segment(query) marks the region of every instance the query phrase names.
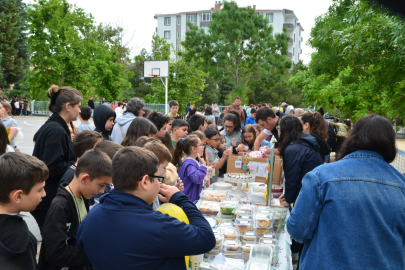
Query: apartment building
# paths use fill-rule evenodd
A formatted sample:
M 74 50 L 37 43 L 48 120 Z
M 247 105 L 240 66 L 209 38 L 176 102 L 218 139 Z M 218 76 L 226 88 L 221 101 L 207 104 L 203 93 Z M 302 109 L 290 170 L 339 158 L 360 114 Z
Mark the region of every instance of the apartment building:
M 208 34 L 208 27 L 212 19 L 212 13 L 221 10 L 221 2 L 215 1 L 215 7 L 208 10 L 188 11 L 171 14 L 156 14 L 154 17 L 157 21 L 156 33 L 161 37 L 165 38 L 170 46 L 170 50 L 177 49 L 178 51 L 181 47 L 181 42 L 185 37 L 187 29 L 187 22 L 190 22 L 205 30 Z M 288 53 L 287 57 L 296 63 L 300 60 L 300 56 L 302 53 L 302 46 L 303 42 L 302 33 L 304 30 L 293 11 L 286 9 L 279 10 L 273 9 L 257 9 L 253 4 L 253 8 L 259 16 L 265 16 L 269 19 L 269 23 L 273 26 L 273 33 L 282 33 L 284 27 L 288 28 L 286 33 L 290 35 Z M 171 58 L 175 59 L 176 57 L 172 51 Z

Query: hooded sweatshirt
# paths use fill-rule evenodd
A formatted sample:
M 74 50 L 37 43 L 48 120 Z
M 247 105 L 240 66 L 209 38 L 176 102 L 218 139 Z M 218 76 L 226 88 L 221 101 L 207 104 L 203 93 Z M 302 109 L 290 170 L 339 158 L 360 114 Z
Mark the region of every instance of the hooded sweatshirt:
M 72 195 L 66 189 L 67 183 L 60 185 L 56 196 L 52 202 L 46 217 L 45 223 L 42 230 L 42 242 L 40 255 L 38 265 L 38 269 L 45 270 L 59 270 L 65 267 L 69 267 L 69 270 L 83 270 L 85 265 L 87 264 L 81 252 L 76 245 L 76 235 L 79 225 L 80 225 L 75 202 Z M 85 202 L 86 207 L 88 212 L 87 202 Z
M 306 133 L 303 133 L 302 139 L 292 143 L 287 146 L 284 151 L 282 155 L 283 159 L 283 166 L 285 177 L 285 198 L 288 204 L 295 203 L 302 186 L 301 182 L 306 173 L 311 171 L 318 166 L 323 164 L 323 160 L 319 152 L 319 146 L 317 142 L 316 138 Z
M 59 114 L 54 113 L 36 133 L 33 139 L 35 143 L 33 155 L 44 162 L 47 166 L 49 170 L 49 177 L 46 181 L 45 188 L 46 195 L 36 209 L 38 209 L 46 212 L 56 194 L 58 188 L 58 184 L 64 174 L 70 166 L 76 162 L 76 156 L 74 152 L 69 130 L 67 124 Z
M 111 136 L 111 131 L 106 131 L 105 129 L 105 125 L 107 121 L 111 116 L 116 117 L 116 114 L 114 110 L 108 106 L 100 106 L 100 105 L 95 108 L 94 113 L 93 120 L 96 128 L 95 131 L 101 133 L 104 139 L 104 140 L 108 140 L 112 141 Z
M 136 117 L 133 113 L 129 112 L 125 112 L 121 117 L 116 120 L 111 137 L 112 137 L 112 141 L 118 144 L 121 144 L 124 139 L 122 135 L 123 132 L 124 136 L 126 135 L 129 126 Z M 122 132 L 121 130 L 122 127 Z
M 30 232 L 26 223 L 20 215 L 16 215 L 0 214 L 0 269 L 5 270 L 35 270 L 37 266 L 36 260 L 37 246 L 37 241 L 34 235 Z

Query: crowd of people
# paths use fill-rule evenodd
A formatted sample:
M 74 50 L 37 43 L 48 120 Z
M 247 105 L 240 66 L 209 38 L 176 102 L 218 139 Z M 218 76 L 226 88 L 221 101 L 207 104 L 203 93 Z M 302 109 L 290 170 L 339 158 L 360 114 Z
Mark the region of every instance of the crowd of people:
M 400 210 L 405 201 L 405 177 L 389 165 L 396 155 L 395 134 L 389 121 L 383 117 L 372 114 L 363 117 L 353 126 L 349 118 L 340 123 L 335 119 L 324 120 L 323 108 L 311 113 L 281 102 L 276 108 L 270 104 L 250 105 L 247 111 L 241 107 L 241 97 L 235 97 L 234 103 L 221 111 L 216 103 L 202 107 L 197 113 L 193 103 L 187 104 L 184 120 L 178 113 L 180 105 L 175 99 L 169 102 L 170 112 L 165 115 L 145 108 L 145 103 L 139 98 L 95 105 L 91 97 L 87 106 L 81 106 L 83 99 L 80 92 L 74 88 L 53 86 L 47 91 L 50 101 L 49 110 L 53 113 L 34 136 L 35 147 L 32 156 L 16 152 L 13 140 L 18 132 L 18 125 L 11 115 L 13 110 L 7 101 L 0 104 L 0 204 L 0 258 L 1 269 L 126 269 L 186 269 L 184 256 L 203 254 L 214 248 L 216 241 L 210 225 L 195 205 L 203 188 L 214 183 L 226 173 L 228 156 L 243 151 L 257 150 L 262 146 L 270 147 L 275 141 L 275 152 L 282 157 L 286 191 L 280 197 L 280 204 L 292 210 L 286 228 L 293 238 L 292 251 L 301 255 L 299 269 L 403 269 L 405 265 L 403 250 L 405 239 L 405 222 Z M 42 240 L 38 264 L 36 260 L 37 243 L 20 215 L 22 211 L 31 212 L 41 230 Z M 189 225 L 156 210 L 164 203 L 172 203 L 182 208 L 189 220 Z M 330 162 L 330 151 L 337 152 L 337 162 Z M 82 122 L 77 127 L 72 123 L 78 119 Z M 94 127 L 89 121 L 93 117 Z
M 31 113 L 30 110 L 30 106 L 27 98 L 25 97 L 21 100 L 17 97 L 19 96 L 12 96 L 10 100 L 6 95 L 3 95 L 2 100 L 2 102 L 8 103 L 9 104 L 11 108 L 10 110 L 10 114 L 16 116 L 27 116 Z

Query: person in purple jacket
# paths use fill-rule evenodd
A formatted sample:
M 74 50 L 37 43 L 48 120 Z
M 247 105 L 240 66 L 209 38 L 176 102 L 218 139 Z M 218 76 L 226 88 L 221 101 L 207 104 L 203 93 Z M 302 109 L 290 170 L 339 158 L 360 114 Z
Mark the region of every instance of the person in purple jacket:
M 181 160 L 184 154 L 185 158 L 179 170 L 178 174 L 184 185 L 184 189 L 183 193 L 188 196 L 191 201 L 199 200 L 200 194 L 202 190 L 204 178 L 206 176 L 207 172 L 206 162 L 202 158 L 204 150 L 204 145 L 199 138 L 195 135 L 191 135 L 177 142 L 174 154 L 173 160 L 173 164 L 178 164 Z

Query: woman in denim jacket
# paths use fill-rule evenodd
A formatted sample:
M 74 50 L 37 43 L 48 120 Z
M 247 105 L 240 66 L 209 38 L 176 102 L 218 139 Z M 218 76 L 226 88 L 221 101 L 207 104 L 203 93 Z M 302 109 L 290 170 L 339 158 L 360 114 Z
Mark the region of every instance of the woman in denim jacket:
M 405 269 L 404 249 L 405 241 L 405 177 L 388 163 L 393 161 L 396 155 L 395 140 L 395 134 L 391 124 L 387 119 L 375 114 L 371 114 L 361 118 L 354 126 L 353 130 L 343 144 L 340 152 L 342 159 L 336 162 L 320 166 L 307 174 L 302 181 L 302 188 L 290 217 L 287 222 L 287 230 L 295 240 L 304 243 L 300 264 L 301 269 L 329 269 Z

